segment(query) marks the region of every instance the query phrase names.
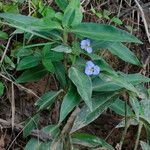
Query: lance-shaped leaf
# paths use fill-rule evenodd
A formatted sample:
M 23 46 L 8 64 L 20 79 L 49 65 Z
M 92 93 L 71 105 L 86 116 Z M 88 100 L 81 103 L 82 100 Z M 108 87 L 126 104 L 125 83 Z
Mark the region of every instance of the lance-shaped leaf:
M 93 121 L 100 116 L 101 113 L 105 110 L 117 99 L 116 94 L 117 93 L 109 93 L 106 95 L 102 95 L 98 97 L 100 98 L 94 99 L 92 100 L 93 104 L 93 109 L 91 112 L 90 110 L 86 105 L 81 108 L 81 110 L 77 116 L 74 122 L 74 124 L 72 128 L 71 133 L 76 131 L 92 122 Z
M 42 97 L 38 99 L 38 101 L 34 104 L 39 107 L 39 110 L 43 109 L 47 109 L 46 108 L 51 106 L 53 103 L 55 99 L 60 93 L 61 92 L 63 91 L 62 90 L 58 91 L 53 91 L 45 93 Z
M 75 88 L 72 86 L 71 86 L 64 98 L 62 103 L 60 113 L 60 117 L 59 122 L 62 122 L 66 117 L 73 109 L 73 108 L 79 104 L 80 102 L 80 97 L 77 92 Z
M 85 146 L 94 148 L 95 147 L 104 147 L 108 149 L 109 150 L 115 150 L 112 146 L 107 143 L 106 141 L 99 137 L 85 133 L 75 133 L 71 135 L 72 140 L 74 144 L 77 144 Z
M 90 77 L 81 72 L 75 68 L 73 67 L 72 66 L 69 70 L 69 77 L 76 86 L 77 88 L 77 90 L 81 97 L 83 99 L 90 109 L 91 111 L 92 109 L 92 102 L 91 98 L 92 94 L 92 83 Z
M 130 42 L 141 43 L 141 41 L 136 38 L 136 37 L 125 31 L 117 28 L 110 25 L 99 24 L 95 23 L 81 23 L 77 26 L 72 28 L 71 31 L 72 32 L 80 36 L 89 38 L 95 40 L 105 41 L 120 42 Z

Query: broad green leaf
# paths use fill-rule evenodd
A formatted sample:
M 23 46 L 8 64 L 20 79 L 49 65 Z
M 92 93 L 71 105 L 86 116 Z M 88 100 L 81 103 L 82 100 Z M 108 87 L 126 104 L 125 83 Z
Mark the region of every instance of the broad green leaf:
M 51 49 L 52 50 L 58 52 L 71 53 L 72 51 L 70 47 L 65 45 L 60 45 L 56 47 Z
M 150 150 L 150 145 L 145 142 L 141 141 L 140 140 L 140 144 L 143 150 Z
M 59 127 L 58 125 L 47 125 L 49 126 L 44 126 L 46 127 L 42 128 L 42 131 L 46 132 L 48 134 L 54 139 L 58 136 L 60 132 Z
M 55 0 L 56 4 L 58 5 L 60 9 L 64 11 L 66 8 L 68 4 L 68 1 L 66 0 Z
M 51 106 L 54 102 L 56 97 L 63 91 L 61 90 L 59 91 L 52 91 L 45 93 L 41 98 L 40 96 L 40 100 L 39 98 L 35 104 L 37 107 L 38 105 L 39 110 L 46 109 L 46 108 Z
M 47 59 L 43 59 L 42 62 L 43 65 L 46 69 L 47 70 L 52 73 L 56 72 L 55 71 L 55 69 L 53 63 L 52 64 L 51 60 Z
M 17 67 L 17 69 L 18 71 L 27 69 L 32 68 L 36 66 L 38 66 L 39 62 L 40 62 L 40 58 L 36 56 L 26 56 L 28 57 L 24 57 L 23 60 L 22 58 Z
M 51 60 L 49 61 L 55 62 L 63 60 L 64 56 L 64 54 L 59 52 L 52 51 L 51 49 L 51 45 L 45 45 L 42 51 L 42 59 Z
M 112 81 L 115 81 L 117 85 L 118 84 L 120 86 L 121 86 L 126 89 L 130 91 L 134 92 L 138 95 L 139 94 L 137 90 L 133 85 L 134 84 L 132 84 L 123 78 L 124 77 L 118 76 L 110 76 L 112 77 Z
M 133 97 L 135 98 L 131 97 L 130 98 L 130 103 L 132 107 L 133 111 L 134 110 L 136 117 L 137 120 L 139 120 L 140 112 L 140 103 L 137 98 Z
M 115 150 L 112 146 L 107 143 L 106 141 L 99 137 L 85 133 L 75 133 L 71 135 L 72 140 L 74 144 L 82 145 L 85 146 L 95 148 L 93 147 L 101 148 L 99 147 L 107 148 L 109 150 Z
M 39 148 L 41 144 L 42 143 L 38 140 L 34 138 L 31 138 L 26 145 L 24 149 L 25 150 L 39 150 Z
M 108 49 L 111 53 L 117 56 L 121 59 L 132 64 L 141 66 L 141 64 L 133 52 L 131 51 L 125 46 L 121 43 L 117 42 L 115 43 L 109 44 Z
M 119 73 L 122 77 L 123 78 L 130 83 L 134 84 L 132 85 L 137 85 L 141 83 L 150 82 L 150 78 L 147 77 L 139 73 L 131 74 L 124 74 L 123 72 L 119 72 Z
M 54 63 L 53 63 L 55 68 L 55 72 L 57 80 L 59 81 L 61 86 L 64 88 L 65 88 L 67 83 L 65 69 L 64 65 L 60 62 L 56 62 Z
M 80 23 L 81 23 L 83 15 L 82 14 L 80 7 L 81 7 L 80 4 L 80 0 L 71 0 L 69 4 L 65 10 L 64 15 L 62 22 L 62 23 L 64 27 L 75 26 L 79 24 Z
M 0 96 L 2 96 L 4 92 L 4 86 L 2 82 L 0 82 Z
M 40 120 L 40 116 L 41 115 L 37 114 L 36 115 L 26 120 L 24 129 L 23 130 L 23 137 L 25 137 L 26 138 L 30 133 L 33 129 L 37 129 L 38 127 L 38 121 Z
M 41 66 L 39 66 L 25 71 L 17 78 L 16 82 L 19 83 L 23 83 L 27 82 L 38 81 L 39 80 L 47 74 L 47 71 Z
M 50 148 L 51 146 L 51 142 L 42 142 L 37 139 L 33 138 L 31 138 L 26 145 L 24 149 L 25 150 L 52 150 Z
M 22 48 L 20 48 L 16 50 L 15 51 L 14 53 L 16 57 L 23 57 L 28 56 L 32 54 L 33 54 L 33 50 L 30 48 L 20 47 Z
M 112 82 L 110 78 L 110 81 L 109 78 L 105 79 L 106 78 L 102 78 L 102 76 L 98 77 L 97 77 L 93 79 L 92 83 L 93 91 L 99 92 L 108 91 L 116 91 L 121 89 L 122 87 L 117 84 L 113 81 Z
M 0 39 L 8 39 L 8 34 L 6 32 L 0 31 Z
M 76 90 L 73 86 L 68 90 L 68 91 L 63 100 L 61 107 L 60 113 L 60 117 L 59 122 L 62 122 L 73 109 L 73 108 L 79 104 L 80 103 L 80 99 L 81 99 Z
M 89 38 L 95 40 L 105 41 L 120 42 L 130 42 L 141 43 L 141 41 L 137 39 L 137 38 L 125 31 L 117 28 L 110 25 L 99 24 L 95 23 L 81 23 L 77 26 L 72 28 L 71 31 L 72 32 L 80 36 Z
M 92 112 L 86 105 L 82 107 L 80 112 L 78 114 L 74 122 L 74 124 L 72 128 L 71 133 L 72 133 L 78 130 L 87 125 L 99 117 L 101 113 L 109 107 L 117 98 L 115 93 L 111 93 L 109 92 L 108 94 L 99 96 L 100 97 L 96 99 L 92 99 L 93 105 L 92 105 L 93 107 Z
M 111 104 L 110 109 L 114 111 L 116 113 L 122 116 L 125 116 L 125 101 L 122 100 L 118 98 L 113 104 L 112 102 L 112 106 Z M 127 104 L 127 116 L 133 116 L 134 115 L 130 106 Z
M 43 20 L 45 19 L 40 19 L 29 16 L 26 16 L 18 14 L 19 15 L 8 13 L 0 13 L 0 18 L 6 19 L 5 20 L 9 23 L 5 23 L 8 24 L 10 26 L 14 27 L 21 30 L 32 34 L 48 40 L 52 40 L 49 37 L 44 35 L 44 34 L 38 32 L 45 30 L 45 31 L 55 29 L 62 29 L 61 26 L 58 22 L 49 20 L 47 19 Z
M 81 72 L 75 68 L 73 67 L 72 66 L 69 70 L 69 77 L 76 86 L 77 88 L 77 90 L 81 97 L 85 102 L 90 109 L 91 111 L 92 109 L 92 102 L 91 98 L 92 94 L 92 83 L 90 77 Z

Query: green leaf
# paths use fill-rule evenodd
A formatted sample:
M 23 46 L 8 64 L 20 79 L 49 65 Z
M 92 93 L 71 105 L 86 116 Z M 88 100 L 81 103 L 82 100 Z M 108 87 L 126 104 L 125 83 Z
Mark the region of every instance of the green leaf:
M 67 83 L 65 69 L 64 65 L 60 62 L 56 62 L 54 63 L 53 63 L 55 68 L 55 72 L 57 80 L 59 81 L 61 86 L 64 88 L 65 88 Z
M 137 120 L 139 120 L 140 112 L 140 103 L 137 98 L 133 97 L 135 98 L 131 97 L 130 98 L 130 103 L 132 107 L 133 111 L 134 110 L 136 117 Z
M 30 134 L 32 130 L 38 128 L 38 121 L 40 120 L 40 116 L 41 115 L 37 114 L 36 115 L 26 120 L 25 125 L 23 132 L 23 137 L 25 137 L 25 138 Z
M 141 66 L 141 64 L 133 52 L 132 52 L 125 46 L 121 43 L 118 42 L 116 43 L 109 44 L 108 49 L 111 53 L 117 56 L 121 59 L 132 64 Z
M 122 100 L 118 98 L 110 107 L 110 109 L 114 111 L 116 113 L 122 116 L 125 116 L 125 101 Z M 134 115 L 130 106 L 127 104 L 127 116 L 131 116 Z
M 141 141 L 140 140 L 140 144 L 143 150 L 150 150 L 150 145 L 145 142 Z
M 79 24 L 80 23 L 81 23 L 83 15 L 82 14 L 80 7 L 81 7 L 80 4 L 80 0 L 71 0 L 69 4 L 65 10 L 64 15 L 62 22 L 62 23 L 64 27 L 75 26 Z
M 90 77 L 81 72 L 75 68 L 73 67 L 72 66 L 69 70 L 69 77 L 76 86 L 77 88 L 77 90 L 81 97 L 85 102 L 90 109 L 91 111 L 92 109 L 92 102 L 91 98 L 92 94 L 92 83 Z
M 80 99 L 81 99 L 76 90 L 73 86 L 68 90 L 68 91 L 63 100 L 61 107 L 60 113 L 60 117 L 59 122 L 62 122 L 73 109 L 73 108 L 79 104 L 80 103 Z
M 27 69 L 32 68 L 36 66 L 38 66 L 39 62 L 40 62 L 40 58 L 35 56 L 26 56 L 28 57 L 24 57 L 23 60 L 22 58 L 17 67 L 17 69 L 18 71 Z
M 3 6 L 3 10 L 4 12 L 18 14 L 19 12 L 18 5 L 14 3 L 13 4 L 11 3 L 7 3 L 9 4 L 4 4 Z
M 0 39 L 4 39 L 4 40 L 8 39 L 8 34 L 6 32 L 0 31 Z
M 49 20 L 50 19 L 39 19 L 34 17 L 21 15 L 19 13 L 18 15 L 9 13 L 0 13 L 0 18 L 6 19 L 5 20 L 9 23 L 5 23 L 8 24 L 10 26 L 14 27 L 21 30 L 32 34 L 48 40 L 52 40 L 49 37 L 44 35 L 44 34 L 38 32 L 43 31 L 46 30 L 44 31 L 55 29 L 62 29 L 60 24 L 58 22 Z
M 33 138 L 31 138 L 26 145 L 24 149 L 25 150 L 50 150 L 51 144 L 51 142 L 42 142 L 37 139 Z
M 115 17 L 114 17 L 110 20 L 113 22 L 119 25 L 122 25 L 123 23 L 119 18 Z
M 106 91 L 104 92 L 108 91 L 106 92 L 111 91 L 116 91 L 121 89 L 122 87 L 117 84 L 113 81 L 109 80 L 109 78 L 104 78 L 101 76 L 99 77 L 97 77 L 93 79 L 92 83 L 93 91 L 99 92 L 103 92 Z
M 64 54 L 59 52 L 52 51 L 51 49 L 51 45 L 45 45 L 42 51 L 42 58 L 48 60 L 49 60 L 53 62 L 55 62 L 63 60 L 64 56 Z
M 125 31 L 109 25 L 106 25 L 94 23 L 81 23 L 77 26 L 72 28 L 71 31 L 72 32 L 80 36 L 89 38 L 95 40 L 104 41 L 121 42 L 131 42 L 140 43 L 142 42 L 135 37 L 129 33 Z
M 27 82 L 38 81 L 39 80 L 47 74 L 47 71 L 41 66 L 39 66 L 25 71 L 17 78 L 16 82 L 19 83 L 23 83 Z
M 131 74 L 126 74 L 122 72 L 119 72 L 119 73 L 123 79 L 130 83 L 134 84 L 132 85 L 137 85 L 141 83 L 150 82 L 150 78 L 147 77 L 139 73 Z
M 52 73 L 56 72 L 55 71 L 55 69 L 53 63 L 48 59 L 43 59 L 42 62 L 43 65 L 46 69 L 47 70 Z
M 58 52 L 71 53 L 72 51 L 70 47 L 65 45 L 60 45 L 56 47 L 50 50 L 52 50 Z
M 115 150 L 112 146 L 107 143 L 106 141 L 99 137 L 85 133 L 75 133 L 71 135 L 72 140 L 74 144 L 82 145 L 85 146 L 94 148 L 95 147 L 104 147 L 108 149 L 109 150 Z
M 94 99 L 92 100 L 93 104 L 92 107 L 93 105 L 93 110 L 91 111 L 86 105 L 82 107 L 80 112 L 78 114 L 74 122 L 71 132 L 72 133 L 78 130 L 87 125 L 99 117 L 101 113 L 109 107 L 117 98 L 115 93 L 110 93 L 110 92 L 106 95 L 102 95 L 98 97 L 100 98 Z
M 55 0 L 56 4 L 58 5 L 60 9 L 64 11 L 66 8 L 68 4 L 68 1 L 66 0 Z
M 4 86 L 2 82 L 0 82 L 0 96 L 2 96 L 4 92 Z
M 38 105 L 39 110 L 46 109 L 46 108 L 51 106 L 54 102 L 56 97 L 63 91 L 61 90 L 59 91 L 51 91 L 44 94 L 43 96 L 39 98 L 35 104 L 37 107 Z
M 57 125 L 47 125 L 49 126 L 44 126 L 46 127 L 42 128 L 42 131 L 46 132 L 48 134 L 54 139 L 59 135 L 60 131 L 59 126 Z
M 31 138 L 26 145 L 24 149 L 25 150 L 39 150 L 39 148 L 41 144 L 42 143 L 38 140 L 34 138 Z

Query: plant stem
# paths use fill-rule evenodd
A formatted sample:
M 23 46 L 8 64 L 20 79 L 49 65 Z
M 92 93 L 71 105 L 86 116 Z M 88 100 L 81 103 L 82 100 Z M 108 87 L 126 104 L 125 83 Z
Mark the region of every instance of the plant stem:
M 68 33 L 65 31 L 64 30 L 63 37 L 63 43 L 67 45 L 68 39 Z
M 123 133 L 122 134 L 121 140 L 120 141 L 120 145 L 119 143 L 120 147 L 120 150 L 122 149 L 122 146 L 127 132 L 129 126 L 128 125 L 128 120 L 126 124 L 125 123 L 125 128 Z
M 120 150 L 122 149 L 122 146 L 127 132 L 129 125 L 129 121 L 131 120 L 127 120 L 127 104 L 128 98 L 128 94 L 125 92 L 123 95 L 125 102 L 125 128 L 121 138 L 120 142 L 119 146 L 120 144 Z
M 143 124 L 144 123 L 140 122 L 138 127 L 138 131 L 135 145 L 134 150 L 137 150 L 139 142 L 141 132 L 143 125 Z

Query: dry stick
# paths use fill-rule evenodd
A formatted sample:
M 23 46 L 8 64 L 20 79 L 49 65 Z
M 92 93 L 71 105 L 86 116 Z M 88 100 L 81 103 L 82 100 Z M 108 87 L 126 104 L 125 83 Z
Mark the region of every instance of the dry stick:
M 4 59 L 8 49 L 10 44 L 10 42 L 13 37 L 13 34 L 8 40 L 8 41 L 3 54 L 0 62 L 2 65 L 2 63 Z
M 41 98 L 30 89 L 27 88 L 21 85 L 16 83 L 1 73 L 0 72 L 0 76 L 12 83 L 17 86 L 17 87 L 22 89 L 29 93 L 33 94 L 36 98 L 40 99 Z
M 139 9 L 141 13 L 141 17 L 142 17 L 145 28 L 148 39 L 148 40 L 150 44 L 150 34 L 148 30 L 148 27 L 147 22 L 145 18 L 145 15 L 141 6 L 137 0 L 134 0 Z
M 61 138 L 57 141 L 52 144 L 51 148 L 54 150 L 56 150 L 58 142 L 60 141 L 62 137 L 63 137 L 70 132 L 71 129 L 73 125 L 75 118 L 77 114 L 80 110 L 79 107 L 75 107 L 77 108 L 73 111 L 66 124 L 62 130 L 61 134 Z
M 14 90 L 14 85 L 15 84 L 11 83 L 12 87 L 11 86 L 12 92 L 12 100 L 11 104 L 12 114 L 12 122 L 11 120 L 12 126 L 12 131 L 14 129 L 15 119 L 15 103 Z

